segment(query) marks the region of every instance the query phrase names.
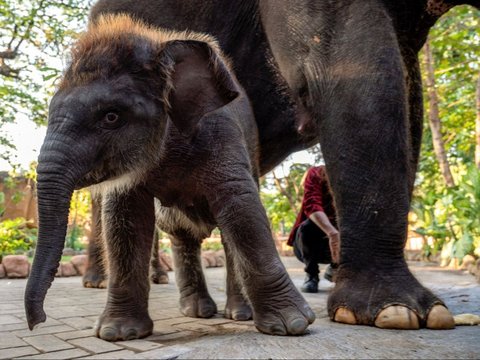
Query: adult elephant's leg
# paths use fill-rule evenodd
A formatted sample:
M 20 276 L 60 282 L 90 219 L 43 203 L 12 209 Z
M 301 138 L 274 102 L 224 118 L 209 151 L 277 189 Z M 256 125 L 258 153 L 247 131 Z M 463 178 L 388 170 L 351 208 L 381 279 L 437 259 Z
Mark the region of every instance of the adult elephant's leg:
M 261 3 L 262 21 L 280 70 L 299 100 L 318 122 L 320 139 L 337 207 L 342 240 L 340 266 L 335 287 L 328 301 L 329 314 L 333 320 L 350 323 L 376 325 L 380 327 L 413 328 L 424 326 L 435 328 L 449 328 L 453 326 L 453 318 L 437 297 L 419 283 L 409 271 L 403 255 L 414 170 L 419 150 L 421 131 L 418 112 L 414 116 L 416 123 L 407 125 L 408 111 L 416 111 L 407 102 L 419 97 L 419 84 L 407 83 L 408 76 L 401 55 L 393 25 L 381 2 L 376 0 L 311 3 L 309 7 L 283 0 L 266 0 Z M 286 26 L 278 26 L 285 19 L 289 20 Z M 405 93 L 409 85 L 410 97 Z
M 258 330 L 267 334 L 280 335 L 294 335 L 303 334 L 310 323 L 314 322 L 315 316 L 311 309 L 295 287 L 279 257 L 273 241 L 266 213 L 260 201 L 256 184 L 245 168 L 245 173 L 237 173 L 241 170 L 237 166 L 234 179 L 228 180 L 232 168 L 217 171 L 218 177 L 222 182 L 208 186 L 216 192 L 208 195 L 209 206 L 221 230 L 230 253 L 234 258 L 236 275 L 242 283 L 242 287 L 252 306 L 254 323 Z
M 158 231 L 159 230 L 155 229 L 155 233 L 153 241 L 151 258 L 150 263 L 150 278 L 153 284 L 168 284 L 169 282 L 168 273 L 161 263 L 159 256 L 159 248 Z
M 213 316 L 217 311 L 217 307 L 215 303 L 208 292 L 201 263 L 201 240 L 191 235 L 190 231 L 178 229 L 171 234 L 172 249 L 176 282 L 180 293 L 180 310 L 185 316 L 207 318 Z
M 99 319 L 96 326 L 96 334 L 101 338 L 109 341 L 126 340 L 145 337 L 152 333 L 153 323 L 148 313 L 148 296 L 150 287 L 148 275 L 155 219 L 154 213 L 153 198 L 146 189 L 136 188 L 123 193 L 114 192 L 105 196 L 102 206 L 102 220 L 109 266 L 108 289 L 108 297 L 106 307 Z
M 224 247 L 226 259 L 226 286 L 227 300 L 225 308 L 225 317 L 231 319 L 244 321 L 252 318 L 252 310 L 242 292 L 242 286 L 240 280 L 237 275 L 234 262 L 235 260 L 229 245 L 229 241 L 225 240 L 225 235 L 222 233 L 222 242 Z
M 83 286 L 89 288 L 106 288 L 107 280 L 107 275 L 105 270 L 104 253 L 104 249 L 101 228 L 102 228 L 101 219 L 101 195 L 97 194 L 92 194 L 92 229 L 88 247 L 88 263 L 86 271 L 82 279 Z
M 441 300 L 417 281 L 408 269 L 403 253 L 407 232 L 407 217 L 409 209 L 412 180 L 412 157 L 407 118 L 408 98 L 406 92 L 405 73 L 396 37 L 389 19 L 376 2 L 355 2 L 346 9 L 348 17 L 331 41 L 332 58 L 327 68 L 327 87 L 331 95 L 321 100 L 325 111 L 320 121 L 320 139 L 337 206 L 342 240 L 340 266 L 335 287 L 327 302 L 330 318 L 340 322 L 375 325 L 379 327 L 413 329 L 421 327 L 440 328 L 450 328 L 454 326 L 452 317 Z

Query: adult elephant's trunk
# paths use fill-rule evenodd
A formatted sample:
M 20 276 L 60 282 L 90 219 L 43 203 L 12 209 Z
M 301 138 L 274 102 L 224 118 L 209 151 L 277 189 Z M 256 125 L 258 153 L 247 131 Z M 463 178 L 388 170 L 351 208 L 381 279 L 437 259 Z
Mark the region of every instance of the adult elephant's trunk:
M 59 141 L 51 141 L 47 133 L 47 137 L 40 153 L 37 171 L 37 186 L 39 221 L 39 229 L 38 240 L 32 268 L 28 281 L 25 293 L 25 307 L 28 324 L 31 330 L 36 325 L 46 320 L 46 315 L 43 309 L 44 300 L 47 292 L 53 280 L 59 265 L 64 245 L 68 221 L 70 202 L 75 185 L 83 171 L 79 169 L 79 165 L 70 160 L 64 155 L 66 149 L 60 150 L 62 146 L 67 147 Z

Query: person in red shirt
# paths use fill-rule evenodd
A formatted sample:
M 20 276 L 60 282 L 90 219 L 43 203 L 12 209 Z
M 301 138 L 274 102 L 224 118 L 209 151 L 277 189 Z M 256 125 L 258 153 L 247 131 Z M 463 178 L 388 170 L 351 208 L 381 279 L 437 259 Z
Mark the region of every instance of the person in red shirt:
M 303 292 L 312 293 L 318 292 L 319 272 L 319 263 L 326 264 L 330 264 L 326 271 L 324 276 L 327 280 L 332 281 L 334 272 L 339 259 L 340 239 L 340 235 L 336 225 L 336 216 L 333 199 L 328 182 L 325 166 L 312 167 L 307 171 L 304 186 L 304 194 L 301 208 L 289 237 L 287 244 L 294 247 L 294 252 L 297 258 L 305 264 L 306 279 L 301 289 Z

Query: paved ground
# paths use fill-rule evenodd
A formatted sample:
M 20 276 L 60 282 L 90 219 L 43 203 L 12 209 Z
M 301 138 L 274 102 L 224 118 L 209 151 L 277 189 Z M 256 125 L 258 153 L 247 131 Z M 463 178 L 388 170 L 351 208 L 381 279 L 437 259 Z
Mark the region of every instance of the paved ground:
M 310 326 L 308 335 L 296 337 L 280 337 L 264 335 L 256 331 L 252 322 L 233 322 L 220 316 L 210 319 L 195 319 L 183 317 L 177 309 L 178 296 L 172 273 L 170 273 L 171 285 L 153 285 L 150 300 L 150 313 L 155 323 L 154 334 L 146 339 L 124 342 L 109 343 L 92 336 L 92 328 L 105 303 L 106 290 L 83 289 L 80 284 L 80 277 L 57 278 L 47 296 L 46 309 L 48 320 L 33 331 L 29 331 L 26 326 L 23 304 L 24 280 L 0 280 L 0 358 L 57 359 L 83 358 L 94 359 L 143 359 L 270 358 L 389 358 L 480 359 L 480 326 L 461 326 L 454 330 L 440 331 L 423 330 L 413 331 L 382 330 L 370 327 L 341 325 L 329 321 L 326 314 L 326 298 L 332 284 L 325 280 L 321 280 L 321 292 L 305 295 L 317 315 L 317 320 Z M 419 279 L 442 297 L 454 314 L 465 313 L 480 313 L 480 287 L 472 276 L 460 271 L 449 271 L 420 263 L 412 263 L 412 269 Z M 221 310 L 225 304 L 224 268 L 212 268 L 205 271 L 211 294 Z M 301 264 L 295 258 L 283 258 L 296 285 L 301 286 L 303 279 Z

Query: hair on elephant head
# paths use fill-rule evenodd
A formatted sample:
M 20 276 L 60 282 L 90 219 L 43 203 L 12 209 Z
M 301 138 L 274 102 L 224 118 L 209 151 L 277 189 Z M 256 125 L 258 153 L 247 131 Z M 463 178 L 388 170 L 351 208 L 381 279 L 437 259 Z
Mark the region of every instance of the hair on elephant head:
M 173 32 L 149 27 L 123 14 L 98 18 L 80 38 L 73 48 L 70 63 L 50 104 L 47 134 L 40 152 L 38 168 L 39 239 L 31 275 L 24 295 L 29 328 L 45 320 L 43 302 L 58 266 L 65 237 L 70 199 L 74 189 L 102 183 L 104 188 L 121 192 L 144 181 L 147 173 L 157 166 L 165 151 L 165 138 L 167 133 L 174 133 L 188 141 L 194 138 L 204 116 L 231 103 L 238 97 L 241 91 L 214 39 L 206 35 L 189 32 Z

